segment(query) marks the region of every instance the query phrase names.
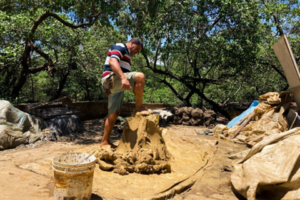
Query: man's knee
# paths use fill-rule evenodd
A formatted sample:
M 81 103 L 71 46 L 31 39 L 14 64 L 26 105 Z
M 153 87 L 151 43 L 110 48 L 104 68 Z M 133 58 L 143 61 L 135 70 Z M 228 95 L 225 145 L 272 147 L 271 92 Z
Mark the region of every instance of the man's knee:
M 137 72 L 135 75 L 135 79 L 134 77 L 135 81 L 136 82 L 145 82 L 145 77 L 144 73 L 140 72 Z
M 112 113 L 108 115 L 108 119 L 109 118 L 113 120 L 117 119 L 117 118 L 119 115 L 119 110 L 117 110 Z

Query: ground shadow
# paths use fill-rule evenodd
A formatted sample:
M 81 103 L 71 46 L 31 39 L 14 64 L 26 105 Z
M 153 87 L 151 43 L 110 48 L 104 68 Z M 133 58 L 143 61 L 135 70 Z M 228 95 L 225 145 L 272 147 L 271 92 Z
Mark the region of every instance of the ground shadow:
M 91 196 L 91 200 L 103 200 L 103 198 L 96 194 L 92 194 Z
M 233 193 L 236 197 L 237 199 L 242 200 L 248 200 L 236 191 L 232 184 L 231 185 L 231 189 Z
M 85 130 L 83 134 L 79 134 L 75 136 L 74 142 L 77 144 L 94 144 L 101 143 L 102 137 L 104 133 L 104 123 L 106 118 L 100 118 L 102 119 L 88 120 L 83 122 L 83 123 Z M 120 130 L 120 128 L 118 124 L 117 123 L 114 127 L 110 137 L 110 141 L 114 143 L 115 142 L 121 139 L 122 134 L 122 130 Z

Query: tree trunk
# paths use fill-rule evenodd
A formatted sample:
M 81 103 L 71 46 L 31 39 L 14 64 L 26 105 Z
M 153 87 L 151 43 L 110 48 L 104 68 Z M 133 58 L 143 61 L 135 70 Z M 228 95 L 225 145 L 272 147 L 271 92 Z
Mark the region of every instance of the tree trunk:
M 36 101 L 34 99 L 34 87 L 32 75 L 31 76 L 31 82 L 32 96 L 32 102 Z
M 86 92 L 85 100 L 91 101 L 90 100 L 90 94 L 88 86 L 88 82 L 86 78 L 85 80 Z
M 17 84 L 14 87 L 12 91 L 12 98 L 14 99 L 19 96 L 19 93 L 26 82 L 27 81 L 28 71 L 28 66 L 26 67 L 23 66 L 23 69 L 22 69 L 20 77 Z
M 190 99 L 193 95 L 194 94 L 194 90 L 191 90 L 184 100 L 185 101 L 183 101 L 185 105 L 189 107 L 193 105 L 190 103 Z
M 70 74 L 70 70 L 68 68 L 67 70 L 64 74 L 59 83 L 58 89 L 57 90 L 51 98 L 50 101 L 52 101 L 59 98 L 61 94 L 62 90 L 63 90 L 69 74 Z

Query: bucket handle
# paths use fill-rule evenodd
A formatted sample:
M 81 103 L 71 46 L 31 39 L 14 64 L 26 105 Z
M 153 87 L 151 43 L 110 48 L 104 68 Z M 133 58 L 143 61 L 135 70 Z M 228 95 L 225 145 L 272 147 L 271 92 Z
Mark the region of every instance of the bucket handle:
M 86 160 L 95 153 L 97 149 L 96 149 L 84 159 L 75 165 L 76 166 L 80 164 L 84 161 Z
M 73 166 L 77 166 L 86 160 L 91 156 L 98 150 L 96 148 L 94 151 L 85 158 L 75 165 Z M 68 173 L 69 168 L 70 168 L 72 167 L 69 167 L 65 168 L 64 172 L 67 173 Z

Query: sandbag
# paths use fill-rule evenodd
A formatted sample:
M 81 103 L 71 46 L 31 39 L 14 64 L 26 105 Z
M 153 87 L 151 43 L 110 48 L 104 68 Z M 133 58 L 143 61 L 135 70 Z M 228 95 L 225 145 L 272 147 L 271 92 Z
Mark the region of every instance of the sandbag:
M 252 113 L 252 117 L 250 122 L 242 128 L 239 134 L 235 139 L 230 139 L 239 128 L 247 119 L 243 119 L 233 127 L 224 128 L 224 127 L 219 125 L 215 128 L 214 135 L 223 139 L 228 138 L 229 140 L 242 142 L 252 146 L 263 139 L 266 136 L 273 134 L 277 134 L 288 130 L 289 126 L 285 117 L 285 113 L 289 108 L 292 99 L 289 92 L 284 92 L 278 93 L 272 92 L 260 96 L 259 98 L 261 102 L 255 107 Z M 220 128 L 222 130 L 220 133 Z M 246 118 L 250 116 L 248 115 Z
M 269 92 L 260 96 L 259 97 L 259 101 L 262 102 L 266 102 L 271 105 L 273 105 L 280 104 L 281 102 L 280 94 L 276 92 Z

